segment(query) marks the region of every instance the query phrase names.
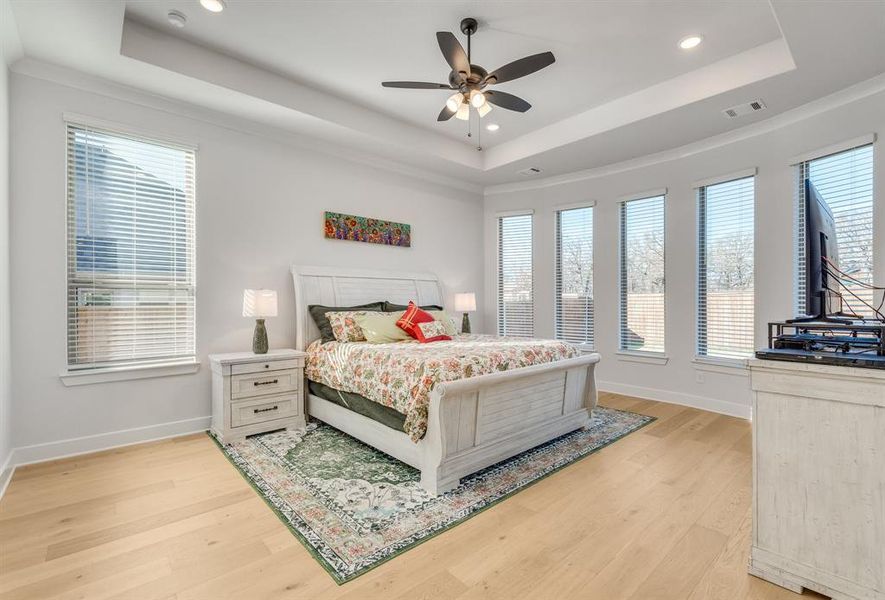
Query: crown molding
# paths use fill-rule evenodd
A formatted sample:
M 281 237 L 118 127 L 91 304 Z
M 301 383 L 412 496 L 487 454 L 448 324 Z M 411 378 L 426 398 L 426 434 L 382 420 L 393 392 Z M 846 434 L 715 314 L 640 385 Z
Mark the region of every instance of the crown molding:
M 484 191 L 481 185 L 451 177 L 350 148 L 321 139 L 267 125 L 186 102 L 161 96 L 62 66 L 27 57 L 14 63 L 9 69 L 17 75 L 47 81 L 207 124 L 239 133 L 270 139 L 279 143 L 314 153 L 318 152 L 336 158 L 403 176 L 425 183 L 429 183 L 456 190 L 481 195 Z
M 762 121 L 678 147 L 617 163 L 531 181 L 509 183 L 487 186 L 483 192 L 487 196 L 547 188 L 599 178 L 644 168 L 685 158 L 766 134 L 863 99 L 885 90 L 885 74 L 881 74 L 844 89 L 789 110 Z

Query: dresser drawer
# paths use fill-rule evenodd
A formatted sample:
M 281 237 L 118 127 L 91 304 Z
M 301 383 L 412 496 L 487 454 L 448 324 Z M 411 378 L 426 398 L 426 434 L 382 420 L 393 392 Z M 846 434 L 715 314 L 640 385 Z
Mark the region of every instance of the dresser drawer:
M 231 365 L 231 375 L 267 372 L 276 370 L 280 370 L 300 368 L 304 366 L 304 361 L 301 359 L 276 360 L 268 359 L 267 361 L 236 364 Z
M 231 375 L 231 399 L 237 399 L 281 393 L 300 389 L 302 373 L 301 369 L 292 369 L 288 370 L 275 371 L 235 375 Z
M 298 415 L 301 404 L 300 394 L 285 394 L 277 396 L 251 399 L 234 402 L 230 404 L 231 415 L 230 420 L 231 428 L 241 427 L 258 423 L 291 417 Z

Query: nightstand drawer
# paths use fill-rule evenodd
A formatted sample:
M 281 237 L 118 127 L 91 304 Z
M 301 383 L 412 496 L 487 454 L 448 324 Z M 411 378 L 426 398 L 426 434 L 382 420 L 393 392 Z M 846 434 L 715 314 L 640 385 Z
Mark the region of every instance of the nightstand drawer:
M 299 414 L 300 398 L 299 394 L 286 394 L 281 396 L 259 398 L 235 402 L 230 405 L 231 413 L 230 422 L 232 428 L 250 425 L 263 422 L 297 416 Z
M 301 386 L 302 371 L 298 368 L 288 370 L 264 372 L 259 373 L 236 375 L 231 376 L 230 384 L 231 388 L 231 399 L 238 399 L 298 390 Z
M 300 359 L 276 360 L 268 359 L 267 361 L 236 364 L 231 365 L 231 375 L 267 372 L 277 370 L 293 369 L 303 367 L 305 362 Z

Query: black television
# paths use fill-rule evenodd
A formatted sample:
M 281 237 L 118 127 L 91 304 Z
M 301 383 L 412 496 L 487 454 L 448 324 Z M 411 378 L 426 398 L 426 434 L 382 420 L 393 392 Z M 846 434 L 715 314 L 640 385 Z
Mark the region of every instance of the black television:
M 837 277 L 833 277 L 828 274 L 828 267 L 839 269 L 839 253 L 835 221 L 831 209 L 810 180 L 806 179 L 804 183 L 805 191 L 805 240 L 806 244 L 805 277 L 805 316 L 795 319 L 791 322 L 827 321 L 843 323 L 853 321 L 852 316 L 842 313 L 842 300 L 838 289 L 839 283 Z

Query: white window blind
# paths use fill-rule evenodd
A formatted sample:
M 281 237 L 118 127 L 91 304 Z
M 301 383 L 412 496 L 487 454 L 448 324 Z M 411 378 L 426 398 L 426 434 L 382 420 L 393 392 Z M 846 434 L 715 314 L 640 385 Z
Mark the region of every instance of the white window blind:
M 698 188 L 698 242 L 697 351 L 699 356 L 738 359 L 751 357 L 754 349 L 754 187 L 755 177 L 751 176 Z
M 593 207 L 582 207 L 556 211 L 555 266 L 555 338 L 569 342 L 593 347 L 594 342 L 593 269 Z
M 194 175 L 194 150 L 71 123 L 67 125 L 67 310 L 68 369 L 137 365 L 193 359 L 195 354 Z
M 624 201 L 620 205 L 620 350 L 664 353 L 665 347 L 665 196 L 660 196 Z
M 531 214 L 502 216 L 498 218 L 498 335 L 529 336 L 534 335 L 533 312 L 532 218 Z
M 849 276 L 865 284 L 873 284 L 873 144 L 869 144 L 855 148 L 799 163 L 796 170 L 796 263 L 797 315 L 806 314 L 805 295 L 806 250 L 805 211 L 805 178 L 809 179 L 832 211 L 836 226 L 840 269 Z M 848 289 L 840 288 L 836 282 L 831 281 L 831 288 L 839 290 L 843 298 L 843 311 L 856 313 L 866 317 L 873 317 L 873 311 L 867 304 L 872 305 L 874 298 L 872 290 L 845 277 L 843 281 Z

